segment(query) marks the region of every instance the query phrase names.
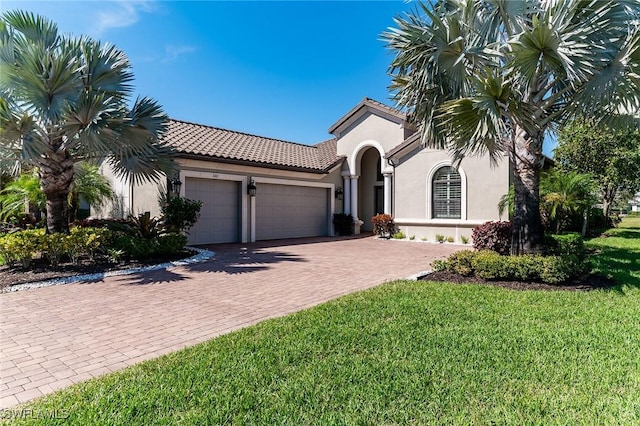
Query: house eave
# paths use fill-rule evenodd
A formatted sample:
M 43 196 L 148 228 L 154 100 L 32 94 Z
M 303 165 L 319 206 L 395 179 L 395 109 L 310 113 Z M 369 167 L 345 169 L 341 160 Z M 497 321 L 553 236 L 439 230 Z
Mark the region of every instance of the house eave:
M 240 165 L 266 168 L 286 171 L 290 171 L 319 174 L 328 174 L 330 170 L 336 166 L 336 163 L 340 164 L 341 158 L 326 168 L 322 169 L 300 167 L 264 162 L 227 158 L 202 154 L 184 153 L 179 153 L 175 156 L 178 158 L 213 161 L 221 163 Z

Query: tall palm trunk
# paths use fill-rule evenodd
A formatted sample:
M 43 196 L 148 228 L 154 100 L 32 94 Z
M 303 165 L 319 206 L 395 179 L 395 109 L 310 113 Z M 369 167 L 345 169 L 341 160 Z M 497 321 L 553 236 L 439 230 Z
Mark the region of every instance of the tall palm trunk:
M 516 255 L 520 254 L 541 253 L 543 249 L 543 228 L 540 213 L 540 204 L 539 187 L 543 158 L 541 149 L 543 138 L 542 134 L 536 137 L 531 137 L 522 128 L 516 128 L 514 146 L 512 153 L 512 160 L 514 167 L 515 210 L 514 214 L 511 253 Z
M 67 212 L 68 204 L 68 197 L 73 179 L 74 175 L 74 163 L 67 153 L 56 153 L 40 162 L 40 174 L 41 186 L 46 198 L 46 211 L 47 233 L 64 233 L 68 232 L 68 216 Z

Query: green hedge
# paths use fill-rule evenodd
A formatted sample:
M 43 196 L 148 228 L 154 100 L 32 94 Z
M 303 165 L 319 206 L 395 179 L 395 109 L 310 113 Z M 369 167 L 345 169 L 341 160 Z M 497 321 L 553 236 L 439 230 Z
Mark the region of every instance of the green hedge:
M 184 248 L 187 242 L 187 237 L 181 234 L 175 233 L 164 234 L 151 239 L 145 239 L 134 236 L 122 231 L 112 231 L 106 228 L 78 227 L 72 227 L 69 234 L 46 234 L 44 229 L 23 230 L 13 233 L 0 235 L 0 256 L 6 264 L 13 265 L 18 264 L 24 268 L 29 268 L 32 260 L 38 257 L 46 258 L 52 266 L 56 266 L 67 259 L 76 264 L 83 257 L 94 260 L 96 255 L 101 254 L 115 259 L 122 257 L 141 259 L 178 253 Z
M 549 284 L 561 284 L 573 276 L 582 273 L 585 269 L 583 260 L 574 255 L 566 256 L 552 255 L 548 256 L 536 255 L 504 256 L 492 251 L 487 250 L 479 251 L 464 250 L 452 254 L 446 261 L 437 261 L 432 264 L 433 269 L 437 271 L 445 271 L 465 276 L 474 276 L 488 280 L 511 280 L 527 282 L 541 282 Z
M 67 257 L 75 264 L 81 256 L 87 256 L 93 258 L 97 251 L 108 246 L 112 233 L 107 229 L 97 228 L 81 228 L 73 227 L 68 234 L 46 234 L 44 229 L 25 230 L 8 234 L 0 235 L 0 254 L 7 264 L 19 264 L 24 268 L 28 268 L 32 260 L 38 255 L 47 258 L 52 266 L 57 266 L 63 257 Z

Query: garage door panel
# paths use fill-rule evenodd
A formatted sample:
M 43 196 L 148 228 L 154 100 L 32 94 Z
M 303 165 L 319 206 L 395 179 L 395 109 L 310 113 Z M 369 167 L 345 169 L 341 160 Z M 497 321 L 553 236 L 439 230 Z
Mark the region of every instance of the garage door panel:
M 328 190 L 324 188 L 269 184 L 261 184 L 256 199 L 256 240 L 321 236 L 328 234 Z
M 233 181 L 192 178 L 185 178 L 185 198 L 203 201 L 199 221 L 189 230 L 189 244 L 205 244 L 231 242 L 239 242 L 240 208 L 240 186 L 238 182 Z

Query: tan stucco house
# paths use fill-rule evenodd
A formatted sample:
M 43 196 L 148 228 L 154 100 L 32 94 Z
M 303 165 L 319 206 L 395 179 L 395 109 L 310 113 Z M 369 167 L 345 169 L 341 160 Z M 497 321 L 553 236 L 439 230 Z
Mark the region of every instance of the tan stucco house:
M 171 119 L 166 141 L 178 151 L 180 190 L 182 196 L 203 201 L 200 220 L 190 231 L 189 244 L 233 242 L 248 242 L 273 239 L 333 235 L 332 217 L 334 213 L 348 213 L 358 219 L 356 233 L 372 231 L 371 218 L 378 213 L 392 214 L 399 228 L 408 236 L 434 241 L 436 234 L 453 237 L 458 242 L 462 236 L 470 237 L 473 226 L 499 218 L 497 205 L 501 196 L 507 193 L 510 181 L 510 168 L 507 159 L 492 168 L 488 157 L 465 158 L 457 169 L 452 167 L 451 155 L 446 151 L 421 147 L 418 131 L 402 112 L 371 99 L 366 98 L 329 128 L 332 139 L 310 146 Z M 146 211 L 159 214 L 157 184 L 132 185 L 117 179 L 107 170 L 102 171 L 112 179 L 120 200 L 119 213 L 138 213 Z M 255 185 L 255 196 L 250 195 L 247 187 Z

